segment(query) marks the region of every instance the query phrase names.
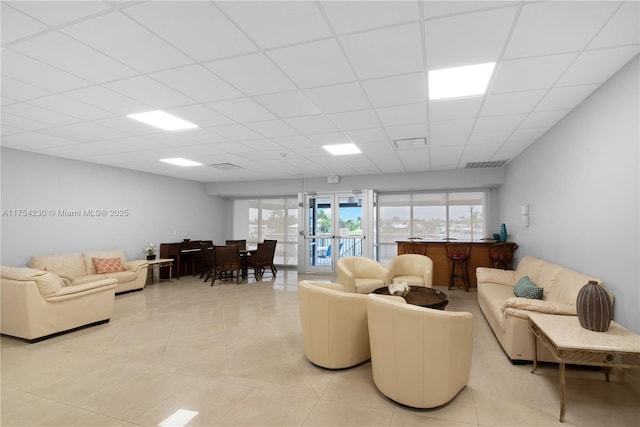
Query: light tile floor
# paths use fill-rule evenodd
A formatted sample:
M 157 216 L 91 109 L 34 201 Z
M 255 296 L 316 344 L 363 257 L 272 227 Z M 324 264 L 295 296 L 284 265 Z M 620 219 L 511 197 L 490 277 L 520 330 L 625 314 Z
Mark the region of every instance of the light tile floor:
M 476 293 L 443 289 L 450 297 L 449 310 L 470 311 L 474 316 L 474 353 L 469 383 L 453 401 L 442 407 L 429 410 L 416 410 L 396 404 L 376 391 L 369 362 L 350 369 L 332 371 L 313 366 L 303 355 L 296 287 L 298 279 L 315 278 L 330 282 L 330 276 L 299 276 L 295 271 L 280 271 L 275 279 L 237 284 L 228 282 L 211 287 L 194 277 L 151 284 L 145 290 L 116 296 L 114 316 L 109 323 L 31 344 L 7 337 L 1 337 L 1 426 L 155 426 L 180 409 L 199 412 L 187 425 L 193 426 L 558 426 L 559 402 L 557 365 L 545 364 L 531 375 L 531 365 L 515 366 L 508 361 L 478 308 Z M 599 370 L 576 368 L 568 369 L 566 426 L 640 426 L 640 400 L 637 393 L 614 376 L 608 384 Z

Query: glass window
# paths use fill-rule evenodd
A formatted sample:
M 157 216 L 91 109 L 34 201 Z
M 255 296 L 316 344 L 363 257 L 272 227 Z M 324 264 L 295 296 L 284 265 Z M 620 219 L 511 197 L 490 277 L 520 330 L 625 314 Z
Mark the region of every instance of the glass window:
M 249 248 L 255 248 L 258 242 L 262 242 L 266 239 L 277 240 L 276 252 L 274 258 L 275 265 L 297 265 L 298 212 L 298 203 L 297 198 L 280 199 L 238 199 L 233 201 L 233 239 L 246 239 Z
M 474 192 L 446 192 L 394 194 L 377 194 L 377 210 L 378 220 L 376 228 L 376 243 L 377 259 L 384 264 L 397 255 L 397 240 L 419 239 L 432 240 L 438 240 L 453 239 L 465 241 L 478 241 L 485 237 L 485 215 L 486 191 Z

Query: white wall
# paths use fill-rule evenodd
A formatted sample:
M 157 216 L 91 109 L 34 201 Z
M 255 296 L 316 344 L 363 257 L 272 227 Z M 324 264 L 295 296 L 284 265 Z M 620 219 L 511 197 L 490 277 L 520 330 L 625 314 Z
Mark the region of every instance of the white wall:
M 640 334 L 640 213 L 639 92 L 639 60 L 637 56 L 628 64 L 538 141 L 508 165 L 505 183 L 499 191 L 499 220 L 506 223 L 510 234 L 520 245 L 519 256 L 533 255 L 602 279 L 615 296 L 614 320 Z M 520 223 L 520 205 L 527 202 L 530 207 L 530 228 L 523 228 Z
M 180 242 L 182 238 L 224 240 L 227 235 L 227 199 L 206 195 L 204 183 L 184 180 L 3 148 L 1 152 L 1 206 L 3 213 L 1 219 L 1 245 L 0 260 L 3 265 L 18 266 L 26 264 L 32 255 L 123 248 L 128 259 L 142 259 L 144 242 Z M 57 210 L 121 209 L 128 210 L 127 216 L 99 216 L 61 217 Z M 7 209 L 43 209 L 48 215 L 41 217 L 8 216 Z

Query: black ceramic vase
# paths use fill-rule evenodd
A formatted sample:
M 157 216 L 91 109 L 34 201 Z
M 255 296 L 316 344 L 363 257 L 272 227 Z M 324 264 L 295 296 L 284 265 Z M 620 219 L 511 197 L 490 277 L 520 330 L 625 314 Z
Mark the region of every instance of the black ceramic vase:
M 611 300 L 604 288 L 595 281 L 590 281 L 581 288 L 578 294 L 576 304 L 577 314 L 581 327 L 593 331 L 600 332 L 604 332 L 608 330 L 611 321 L 613 317 L 613 312 Z

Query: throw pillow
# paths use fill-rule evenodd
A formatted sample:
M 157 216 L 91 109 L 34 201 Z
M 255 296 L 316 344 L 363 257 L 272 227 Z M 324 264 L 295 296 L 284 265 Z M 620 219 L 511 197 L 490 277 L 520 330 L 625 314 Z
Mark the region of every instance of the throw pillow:
M 523 276 L 516 284 L 514 287 L 514 293 L 517 297 L 521 297 L 531 299 L 542 299 L 543 295 L 544 289 L 535 285 L 529 278 L 528 276 Z
M 116 272 L 125 271 L 120 258 L 91 258 L 95 266 L 97 274 L 103 274 Z

